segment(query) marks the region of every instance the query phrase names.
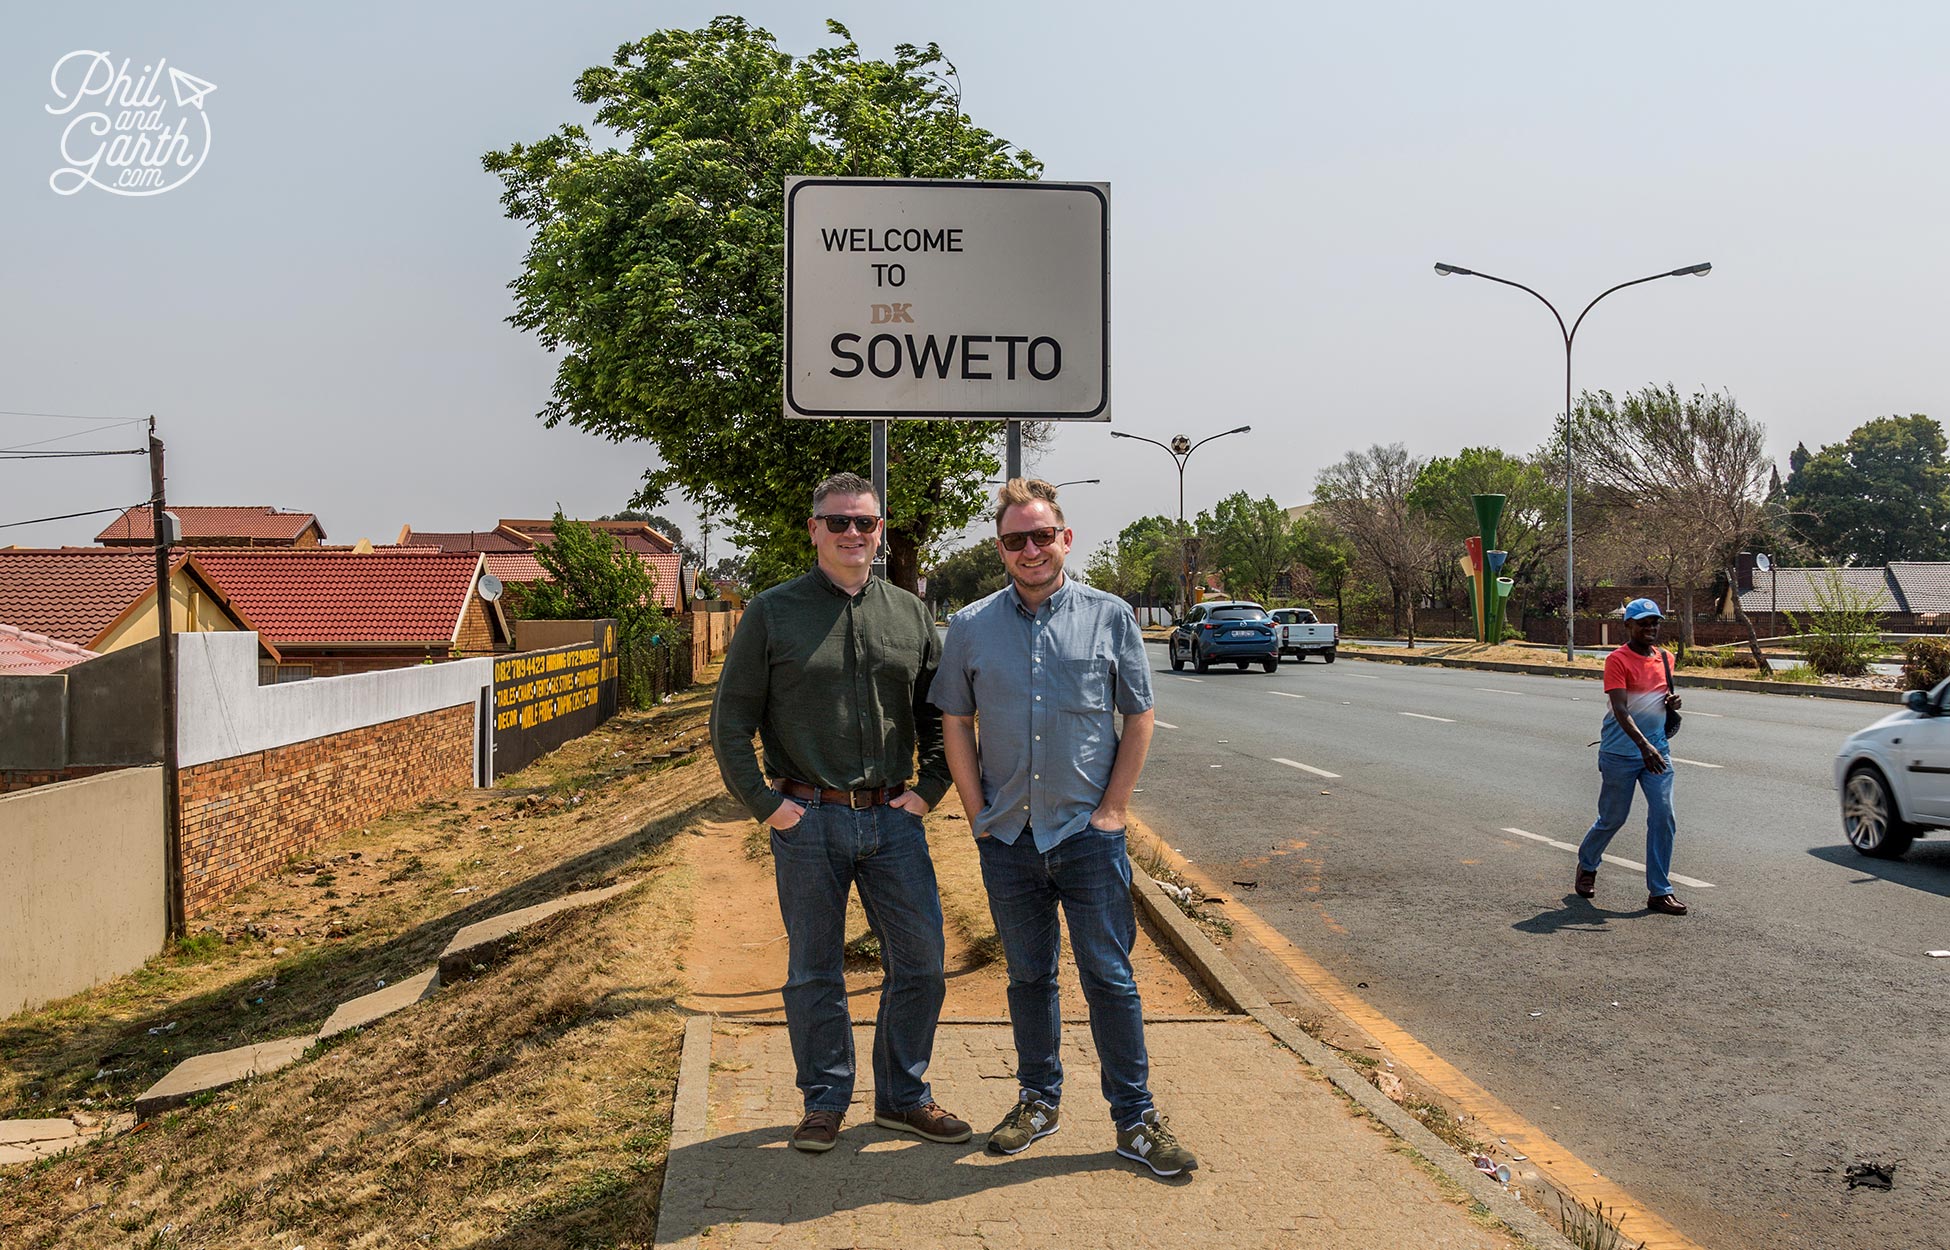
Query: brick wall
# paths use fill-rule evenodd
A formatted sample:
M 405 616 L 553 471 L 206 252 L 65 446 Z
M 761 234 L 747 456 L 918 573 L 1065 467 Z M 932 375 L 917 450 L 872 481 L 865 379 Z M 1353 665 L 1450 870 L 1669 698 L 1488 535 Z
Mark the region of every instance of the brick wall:
M 34 770 L 14 770 L 0 769 L 0 794 L 29 789 L 34 787 L 62 782 L 120 770 L 125 765 L 105 765 L 101 766 L 71 766 L 58 769 Z
M 475 707 L 462 705 L 186 768 L 181 771 L 181 839 L 187 918 L 194 919 L 246 884 L 273 876 L 291 855 L 303 855 L 330 838 L 439 791 L 473 783 Z
M 489 605 L 477 595 L 470 595 L 467 607 L 461 616 L 457 638 L 453 650 L 454 655 L 463 656 L 493 654 L 496 650 L 496 641 L 489 613 Z

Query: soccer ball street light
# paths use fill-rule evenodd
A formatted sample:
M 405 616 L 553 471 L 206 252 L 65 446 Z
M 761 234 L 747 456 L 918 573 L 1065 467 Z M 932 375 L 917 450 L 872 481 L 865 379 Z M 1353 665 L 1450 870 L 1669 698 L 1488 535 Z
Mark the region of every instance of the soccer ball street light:
M 1181 540 L 1184 572 L 1181 582 L 1181 601 L 1178 616 L 1182 620 L 1189 606 L 1193 573 L 1193 557 L 1194 545 L 1185 532 L 1184 485 L 1184 470 L 1189 457 L 1199 446 L 1218 438 L 1252 431 L 1250 425 L 1243 425 L 1204 438 L 1194 442 L 1184 435 L 1175 436 L 1168 444 L 1138 435 L 1112 430 L 1111 437 L 1131 439 L 1158 446 L 1172 456 L 1178 472 L 1179 483 L 1178 502 L 1178 527 Z
M 1567 330 L 1562 316 L 1551 302 L 1531 288 L 1520 283 L 1439 261 L 1434 267 L 1439 276 L 1474 276 L 1524 291 L 1540 301 L 1551 311 L 1559 326 L 1565 349 L 1565 397 L 1566 577 L 1565 601 L 1567 662 L 1573 661 L 1575 646 L 1574 567 L 1573 546 L 1572 413 L 1572 348 L 1575 335 L 1584 318 L 1598 302 L 1618 290 L 1667 277 L 1706 276 L 1712 269 L 1711 263 L 1700 263 L 1624 282 L 1603 291 L 1588 304 Z

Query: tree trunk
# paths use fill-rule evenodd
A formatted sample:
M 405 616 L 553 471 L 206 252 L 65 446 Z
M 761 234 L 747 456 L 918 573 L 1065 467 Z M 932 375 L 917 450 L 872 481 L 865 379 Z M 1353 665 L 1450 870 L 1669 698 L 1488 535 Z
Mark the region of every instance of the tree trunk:
M 1680 588 L 1680 596 L 1683 606 L 1679 635 L 1679 655 L 1682 660 L 1693 645 L 1694 626 L 1693 619 L 1695 587 L 1689 582 Z
M 1336 603 L 1336 624 L 1344 627 L 1346 619 L 1344 605 L 1344 578 L 1342 582 L 1337 582 L 1334 591 Z
M 1766 677 L 1770 671 L 1751 618 L 1744 611 L 1740 598 L 1736 571 L 1730 567 L 1726 570 L 1729 581 L 1736 620 L 1744 627 L 1749 642 L 1750 650 L 1756 663 L 1759 676 Z
M 1391 581 L 1391 635 L 1398 636 L 1403 633 L 1403 596 L 1400 588 Z
M 913 594 L 919 595 L 919 545 L 907 531 L 889 526 L 886 531 L 884 551 L 887 570 L 887 581 Z
M 1416 624 L 1415 615 L 1416 607 L 1412 593 L 1407 598 L 1407 612 L 1406 610 L 1408 648 L 1412 651 L 1415 645 L 1415 628 Z

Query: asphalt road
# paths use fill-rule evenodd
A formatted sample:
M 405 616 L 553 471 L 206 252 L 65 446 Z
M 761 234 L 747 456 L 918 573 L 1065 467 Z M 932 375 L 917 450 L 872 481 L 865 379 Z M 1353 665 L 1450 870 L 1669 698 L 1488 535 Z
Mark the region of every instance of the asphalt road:
M 1950 962 L 1923 953 L 1950 947 L 1950 839 L 1921 840 L 1903 862 L 1860 858 L 1842 839 L 1829 768 L 1840 740 L 1893 706 L 1682 688 L 1688 721 L 1676 741 L 1678 836 L 1673 872 L 1690 917 L 1647 914 L 1643 870 L 1606 863 L 1593 903 L 1572 894 L 1573 854 L 1536 838 L 1575 845 L 1593 820 L 1598 783 L 1593 743 L 1606 705 L 1598 682 L 1354 662 L 1173 674 L 1153 646 L 1160 726 L 1135 810 L 1217 880 L 1258 881 L 1237 896 L 1381 1011 L 1697 1241 L 1714 1247 L 1950 1247 L 1950 1096 L 1941 1077 Z M 1856 1160 L 1899 1161 L 1893 1190 L 1848 1189 L 1844 1170 Z M 1609 853 L 1643 862 L 1643 796 Z

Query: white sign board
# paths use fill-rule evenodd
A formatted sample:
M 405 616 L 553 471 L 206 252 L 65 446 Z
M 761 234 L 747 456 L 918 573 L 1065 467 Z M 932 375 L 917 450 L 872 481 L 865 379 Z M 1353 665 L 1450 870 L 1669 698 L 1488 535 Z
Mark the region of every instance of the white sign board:
M 1109 245 L 1107 184 L 791 178 L 786 192 L 785 415 L 804 418 L 1109 420 Z

